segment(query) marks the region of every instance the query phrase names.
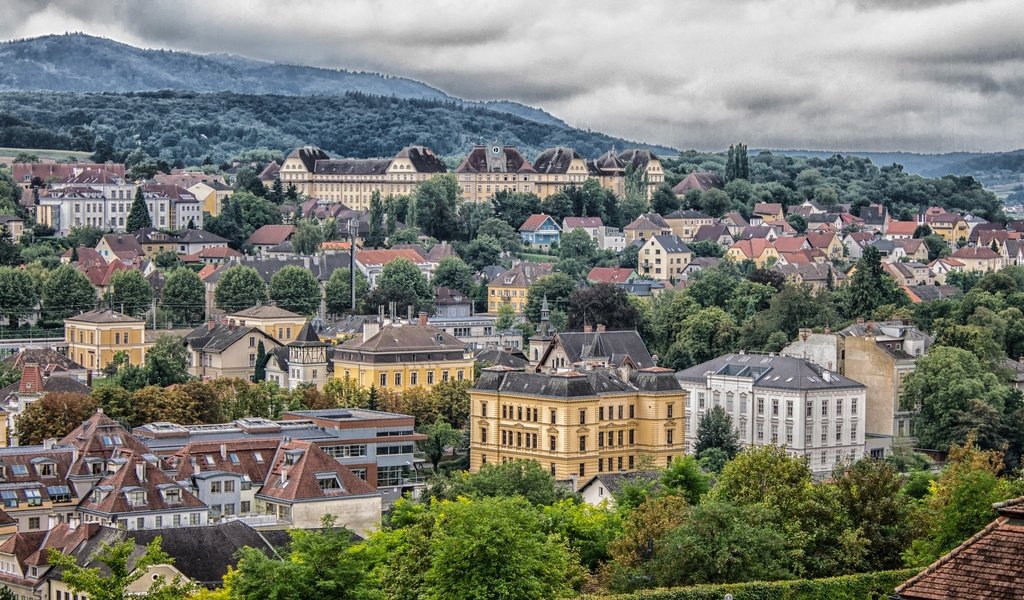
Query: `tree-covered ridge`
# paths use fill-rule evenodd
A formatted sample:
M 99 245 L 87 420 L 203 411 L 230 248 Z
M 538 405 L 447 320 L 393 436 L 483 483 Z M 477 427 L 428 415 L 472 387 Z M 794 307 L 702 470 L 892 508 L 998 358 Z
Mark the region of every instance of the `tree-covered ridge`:
M 0 44 L 0 63 L 5 67 L 0 73 L 0 91 L 55 91 L 84 93 L 171 90 L 310 96 L 315 95 L 337 95 L 352 92 L 394 97 L 458 102 L 467 106 L 483 106 L 495 111 L 513 114 L 542 123 L 564 127 L 565 123 L 542 110 L 509 101 L 474 102 L 461 100 L 420 81 L 377 73 L 274 63 L 225 54 L 198 54 L 190 52 L 138 48 L 109 39 L 77 33 L 14 40 Z
M 176 165 L 196 165 L 208 160 L 219 163 L 258 147 L 282 152 L 310 143 L 338 157 L 393 157 L 403 146 L 422 144 L 445 156 L 465 154 L 473 144 L 494 140 L 518 147 L 531 157 L 550 146 L 569 146 L 586 156 L 597 156 L 613 147 L 630 147 L 638 144 L 598 133 L 544 124 L 514 115 L 464 106 L 452 101 L 413 100 L 356 93 L 310 97 L 162 91 L 124 94 L 0 93 L 0 146 L 94 151 L 100 159 L 119 158 L 136 149 Z

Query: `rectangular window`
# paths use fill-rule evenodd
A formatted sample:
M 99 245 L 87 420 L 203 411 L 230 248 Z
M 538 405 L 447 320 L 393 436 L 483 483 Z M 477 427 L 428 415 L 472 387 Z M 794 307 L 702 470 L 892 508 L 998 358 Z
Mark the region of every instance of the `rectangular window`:
M 787 400 L 786 415 L 787 418 L 792 419 L 794 416 L 794 404 L 792 400 Z
M 192 513 L 190 513 L 190 524 L 194 526 L 200 524 L 200 513 L 196 512 Z
M 415 372 L 410 373 L 410 381 L 412 386 L 414 386 L 418 385 L 418 372 L 413 371 Z
M 635 466 L 634 456 L 629 454 L 628 459 L 628 469 L 633 470 Z
M 805 431 L 804 445 L 807 447 L 811 446 L 812 442 L 812 432 L 809 427 Z
M 674 430 L 669 428 L 666 432 L 666 440 L 668 445 L 672 445 L 674 442 Z
M 604 436 L 605 436 L 604 432 L 598 432 L 598 448 L 603 448 L 604 446 Z
M 28 520 L 28 529 L 40 529 L 40 517 L 30 517 Z
M 251 501 L 240 501 L 240 514 L 247 514 L 251 512 Z M 365 469 L 364 472 L 364 479 L 365 477 Z
M 858 405 L 858 399 L 856 398 L 851 398 L 851 415 L 855 416 L 857 415 Z
M 667 417 L 668 419 L 672 419 L 674 415 L 674 403 L 669 403 L 667 406 Z
M 379 385 L 382 387 L 386 387 L 387 383 L 387 374 L 385 373 L 381 373 L 379 377 Z
M 521 406 L 517 407 L 517 419 L 519 420 L 523 420 L 523 408 L 524 407 Z
M 843 412 L 843 400 L 841 399 L 836 399 L 835 403 L 836 405 L 836 415 L 838 416 L 842 416 Z
M 550 412 L 550 423 L 554 425 L 557 421 L 557 411 L 553 408 Z
M 579 467 L 578 471 L 579 477 L 585 477 L 585 473 L 586 471 L 585 467 L 585 463 L 581 462 L 580 464 L 579 462 Z
M 635 418 L 635 405 L 630 404 L 632 405 L 629 405 L 629 418 L 631 419 Z
M 624 418 L 624 406 L 619 404 L 618 409 L 618 413 L 617 415 L 620 420 Z
M 402 374 L 400 373 L 396 373 L 393 375 L 394 385 L 397 387 L 402 385 Z M 314 370 L 314 379 L 316 379 L 316 373 Z
M 618 445 L 620 446 L 624 445 L 624 432 L 625 431 L 621 430 L 617 432 L 617 437 Z
M 585 452 L 586 450 L 586 436 L 580 436 L 579 439 L 579 451 L 581 452 Z
M 598 468 L 598 472 L 604 472 L 604 460 L 599 458 L 597 464 Z
M 821 410 L 821 416 L 825 418 L 828 414 L 828 400 L 826 399 L 822 399 Z
M 764 422 L 758 421 L 756 425 L 756 439 L 759 441 L 763 441 L 764 437 Z
M 807 401 L 806 404 L 805 415 L 808 419 L 809 418 L 813 416 L 813 401 Z
M 487 402 L 481 402 L 481 416 L 483 417 L 487 417 Z
M 779 400 L 777 399 L 773 399 L 772 402 L 772 416 L 776 417 L 779 416 Z
M 225 480 L 223 483 L 224 493 L 235 492 L 235 480 Z
M 635 431 L 634 429 L 630 429 L 628 435 L 629 444 L 632 445 L 635 443 Z
M 579 412 L 579 424 L 583 426 L 586 422 L 586 410 L 584 409 L 580 409 Z
M 434 372 L 432 371 L 428 371 L 427 374 L 427 385 L 433 385 L 434 381 Z
M 842 437 L 842 423 L 836 423 L 835 432 L 835 440 L 837 444 L 841 443 Z
M 851 441 L 856 441 L 857 435 L 857 422 L 852 422 L 850 428 Z
M 764 414 L 764 398 L 757 398 L 757 414 L 762 415 L 760 414 Z
M 793 426 L 786 426 L 786 445 L 793 445 Z
M 522 440 L 523 442 L 522 432 L 517 432 L 516 435 L 516 443 L 517 447 L 522 447 Z
M 553 435 L 552 434 L 549 438 L 550 451 L 553 452 L 557 451 L 556 450 L 557 442 L 557 437 Z
M 604 407 L 599 407 L 598 421 L 603 421 L 605 417 L 604 418 L 604 413 L 605 411 Z
M 219 481 L 212 481 L 211 484 L 211 493 L 217 494 L 222 492 L 222 483 Z

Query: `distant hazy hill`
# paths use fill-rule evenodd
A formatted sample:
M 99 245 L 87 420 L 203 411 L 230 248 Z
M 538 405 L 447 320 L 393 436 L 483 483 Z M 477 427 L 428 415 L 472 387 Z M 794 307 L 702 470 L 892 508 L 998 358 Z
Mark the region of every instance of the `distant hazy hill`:
M 995 186 L 1024 180 L 1024 150 L 996 153 L 977 153 L 965 152 L 934 154 L 925 154 L 906 152 L 866 152 L 791 150 L 772 150 L 773 153 L 785 155 L 826 158 L 837 153 L 847 155 L 866 157 L 880 167 L 896 163 L 904 166 L 905 171 L 928 177 L 940 177 L 947 174 L 962 175 L 972 175 L 987 186 Z
M 203 55 L 186 52 L 142 49 L 108 39 L 76 33 L 46 36 L 0 43 L 0 91 L 132 92 L 162 90 L 186 90 L 202 92 L 233 92 L 245 94 L 310 95 L 338 95 L 354 92 L 402 98 L 447 101 L 509 113 L 549 125 L 568 127 L 563 121 L 541 110 L 509 101 L 478 103 L 452 97 L 440 90 L 415 80 L 372 73 L 270 63 L 231 55 Z

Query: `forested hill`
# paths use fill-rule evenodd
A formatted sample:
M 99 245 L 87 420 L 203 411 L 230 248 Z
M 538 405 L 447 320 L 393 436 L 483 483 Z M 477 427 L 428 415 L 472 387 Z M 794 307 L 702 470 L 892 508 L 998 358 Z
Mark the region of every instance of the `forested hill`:
M 208 55 L 162 50 L 142 49 L 104 38 L 75 33 L 32 38 L 0 43 L 0 91 L 133 92 L 163 90 L 186 90 L 202 92 L 232 92 L 250 94 L 311 95 L 338 95 L 354 92 L 402 98 L 450 101 L 516 115 L 554 126 L 567 127 L 561 120 L 539 109 L 508 101 L 478 103 L 455 98 L 438 89 L 414 80 L 373 73 L 271 63 L 225 54 Z
M 463 106 L 457 103 L 406 99 L 351 93 L 339 96 L 287 96 L 163 91 L 121 94 L 93 94 L 0 92 L 0 147 L 61 149 L 99 151 L 100 157 L 122 159 L 135 149 L 173 164 L 195 165 L 208 160 L 220 163 L 256 147 L 282 151 L 311 143 L 338 157 L 387 157 L 409 144 L 425 144 L 444 156 L 465 155 L 474 143 L 495 141 L 520 147 L 532 160 L 543 148 L 568 145 L 587 157 L 595 157 L 611 148 L 645 147 L 673 156 L 674 150 L 641 144 L 593 132 L 545 124 L 506 113 Z

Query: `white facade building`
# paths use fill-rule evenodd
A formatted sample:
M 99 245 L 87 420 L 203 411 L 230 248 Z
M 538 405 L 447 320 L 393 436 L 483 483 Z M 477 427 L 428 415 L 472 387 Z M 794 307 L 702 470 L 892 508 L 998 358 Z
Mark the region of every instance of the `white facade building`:
M 786 447 L 792 454 L 806 456 L 815 476 L 828 476 L 838 462 L 857 460 L 865 455 L 866 387 L 837 373 L 823 369 L 804 359 L 771 355 L 738 353 L 726 355 L 677 373 L 676 377 L 687 394 L 688 402 L 685 413 L 687 447 L 692 453 L 700 419 L 711 407 L 720 406 L 729 414 L 744 446 L 780 445 Z

